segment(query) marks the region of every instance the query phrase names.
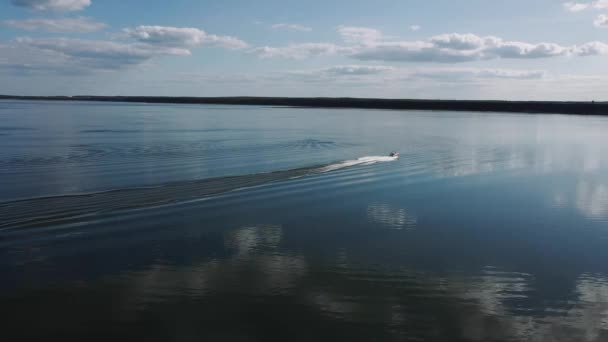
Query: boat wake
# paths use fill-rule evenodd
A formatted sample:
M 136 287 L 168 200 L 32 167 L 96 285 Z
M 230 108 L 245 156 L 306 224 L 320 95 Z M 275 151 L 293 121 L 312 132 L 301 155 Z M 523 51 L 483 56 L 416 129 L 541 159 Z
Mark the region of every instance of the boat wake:
M 70 224 L 79 222 L 86 218 L 111 212 L 152 207 L 194 200 L 246 188 L 317 174 L 321 174 L 351 167 L 394 161 L 399 157 L 375 156 L 367 156 L 353 160 L 348 160 L 325 165 L 246 175 L 223 177 L 171 183 L 150 187 L 120 189 L 101 192 L 36 198 L 0 203 L 0 231 L 23 228 L 46 227 L 62 224 Z
M 382 162 L 389 162 L 396 161 L 399 157 L 383 156 L 365 156 L 367 157 L 362 157 L 355 160 L 348 160 L 340 162 L 319 168 L 318 171 L 322 173 L 333 171 L 350 167 L 365 165 L 370 165 Z

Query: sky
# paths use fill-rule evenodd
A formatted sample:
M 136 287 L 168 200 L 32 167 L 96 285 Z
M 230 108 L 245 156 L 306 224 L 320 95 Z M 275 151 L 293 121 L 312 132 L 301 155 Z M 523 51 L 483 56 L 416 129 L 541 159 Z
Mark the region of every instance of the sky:
M 309 96 L 451 99 L 559 100 L 608 101 L 608 0 L 573 2 L 554 0 L 383 0 L 366 1 L 338 0 L 171 0 L 0 0 L 0 94 L 27 95 L 138 95 L 161 96 Z

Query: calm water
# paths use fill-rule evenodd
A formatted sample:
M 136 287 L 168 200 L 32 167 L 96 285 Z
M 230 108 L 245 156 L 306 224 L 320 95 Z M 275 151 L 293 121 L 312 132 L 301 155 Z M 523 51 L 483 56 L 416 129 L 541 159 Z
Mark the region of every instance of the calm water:
M 23 102 L 0 101 L 0 311 L 3 337 L 16 340 L 274 341 L 523 341 L 608 341 L 608 118 L 571 116 L 168 105 Z M 393 149 L 402 152 L 399 161 L 382 157 Z

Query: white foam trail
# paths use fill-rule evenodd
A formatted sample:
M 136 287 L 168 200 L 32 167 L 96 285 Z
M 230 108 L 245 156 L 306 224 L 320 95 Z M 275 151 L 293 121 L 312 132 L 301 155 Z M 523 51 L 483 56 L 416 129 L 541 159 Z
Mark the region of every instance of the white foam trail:
M 396 161 L 399 157 L 381 156 L 366 156 L 353 160 L 348 160 L 326 166 L 319 169 L 318 171 L 322 173 L 327 172 L 333 171 L 349 167 L 357 166 L 362 165 L 369 165 L 381 162 L 389 162 Z

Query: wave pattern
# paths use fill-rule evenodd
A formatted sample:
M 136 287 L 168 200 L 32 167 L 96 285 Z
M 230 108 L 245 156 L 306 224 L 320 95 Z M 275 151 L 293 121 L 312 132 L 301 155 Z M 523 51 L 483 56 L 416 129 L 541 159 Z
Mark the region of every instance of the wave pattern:
M 150 143 L 137 145 L 109 144 L 74 144 L 65 148 L 61 154 L 41 156 L 33 156 L 23 155 L 16 157 L 0 159 L 0 171 L 9 169 L 13 171 L 20 168 L 45 167 L 52 165 L 58 165 L 92 163 L 115 163 L 123 161 L 131 162 L 136 160 L 157 159 L 167 160 L 188 158 L 203 159 L 207 154 L 212 153 L 219 156 L 232 154 L 237 152 L 244 155 L 255 152 L 259 153 L 265 150 L 280 151 L 284 153 L 292 153 L 304 150 L 314 151 L 351 146 L 353 144 L 340 144 L 333 141 L 325 141 L 309 139 L 269 144 L 260 144 L 236 145 L 231 141 L 223 139 L 203 139 L 195 141 L 166 143 Z M 99 130 L 99 132 L 106 132 L 109 130 Z
M 63 333 L 64 321 L 80 329 L 65 331 L 67 338 L 83 340 L 88 336 L 166 336 L 166 322 L 179 322 L 179 329 L 198 339 L 283 340 L 296 330 L 301 340 L 313 340 L 332 331 L 338 340 L 510 340 L 608 341 L 608 252 L 606 248 L 608 215 L 608 122 L 591 122 L 579 117 L 413 113 L 356 111 L 324 111 L 260 108 L 236 115 L 226 109 L 222 115 L 198 107 L 120 106 L 107 110 L 69 106 L 41 106 L 42 116 L 27 118 L 25 125 L 47 124 L 33 132 L 7 132 L 10 138 L 1 137 L 0 160 L 23 159 L 0 170 L 0 284 L 9 336 L 30 333 L 33 341 Z M 187 131 L 220 126 L 252 129 L 201 135 Z M 20 115 L 9 113 L 2 126 L 24 126 Z M 400 161 L 374 155 L 374 151 L 400 150 Z M 217 334 L 234 331 L 235 326 L 246 327 L 242 336 Z M 177 134 L 164 134 L 160 128 L 186 128 Z M 82 130 L 116 128 L 126 132 L 88 132 Z M 79 111 L 62 119 L 61 112 Z M 144 127 L 140 121 L 155 119 Z M 144 134 L 127 132 L 144 129 Z
M 69 146 L 65 152 L 59 155 L 42 157 L 32 156 L 26 156 L 0 160 L 0 168 L 4 167 L 8 168 L 25 167 L 44 167 L 50 164 L 57 164 L 61 165 L 70 164 L 90 163 L 99 161 L 110 160 L 114 161 L 122 159 L 134 160 L 154 157 L 171 158 L 177 158 L 186 157 L 207 150 L 214 149 L 218 149 L 220 144 L 220 140 L 204 140 L 186 144 L 174 143 L 176 144 L 156 144 L 124 146 L 103 144 L 77 144 Z
M 217 132 L 232 131 L 230 132 L 241 131 L 247 131 L 242 129 L 213 128 L 209 128 L 207 129 L 145 129 L 147 130 L 139 129 L 89 129 L 81 130 L 80 133 L 91 134 L 99 133 L 104 134 L 108 133 L 125 134 L 157 133 L 171 134 L 172 133 L 198 133 Z
M 303 139 L 286 144 L 285 147 L 291 149 L 304 149 L 308 150 L 331 149 L 344 146 L 344 144 L 339 144 L 333 141 L 320 140 L 314 139 Z
M 269 183 L 329 172 L 360 165 L 370 165 L 380 162 L 395 161 L 397 158 L 374 156 L 368 156 L 352 161 L 345 161 L 322 166 L 316 166 L 279 171 L 238 176 L 213 178 L 194 181 L 177 182 L 153 187 L 123 189 L 94 193 L 46 197 L 0 203 L 0 229 L 7 229 L 41 227 L 59 224 L 68 224 L 86 217 L 110 212 L 158 206 L 203 198 L 245 188 L 257 186 Z
M 24 131 L 30 131 L 35 129 L 25 127 L 7 126 L 0 126 L 0 132 L 5 132 Z
M 382 156 L 365 156 L 367 157 L 362 157 L 355 160 L 350 160 L 344 161 L 326 166 L 319 169 L 320 172 L 328 172 L 350 167 L 361 165 L 370 165 L 381 162 L 388 162 L 395 161 L 399 158 L 396 157 Z
M 417 222 L 417 218 L 405 209 L 392 206 L 388 204 L 376 203 L 370 205 L 367 209 L 367 213 L 368 217 L 371 221 L 379 223 L 389 229 L 401 230 L 404 229 L 415 229 Z

